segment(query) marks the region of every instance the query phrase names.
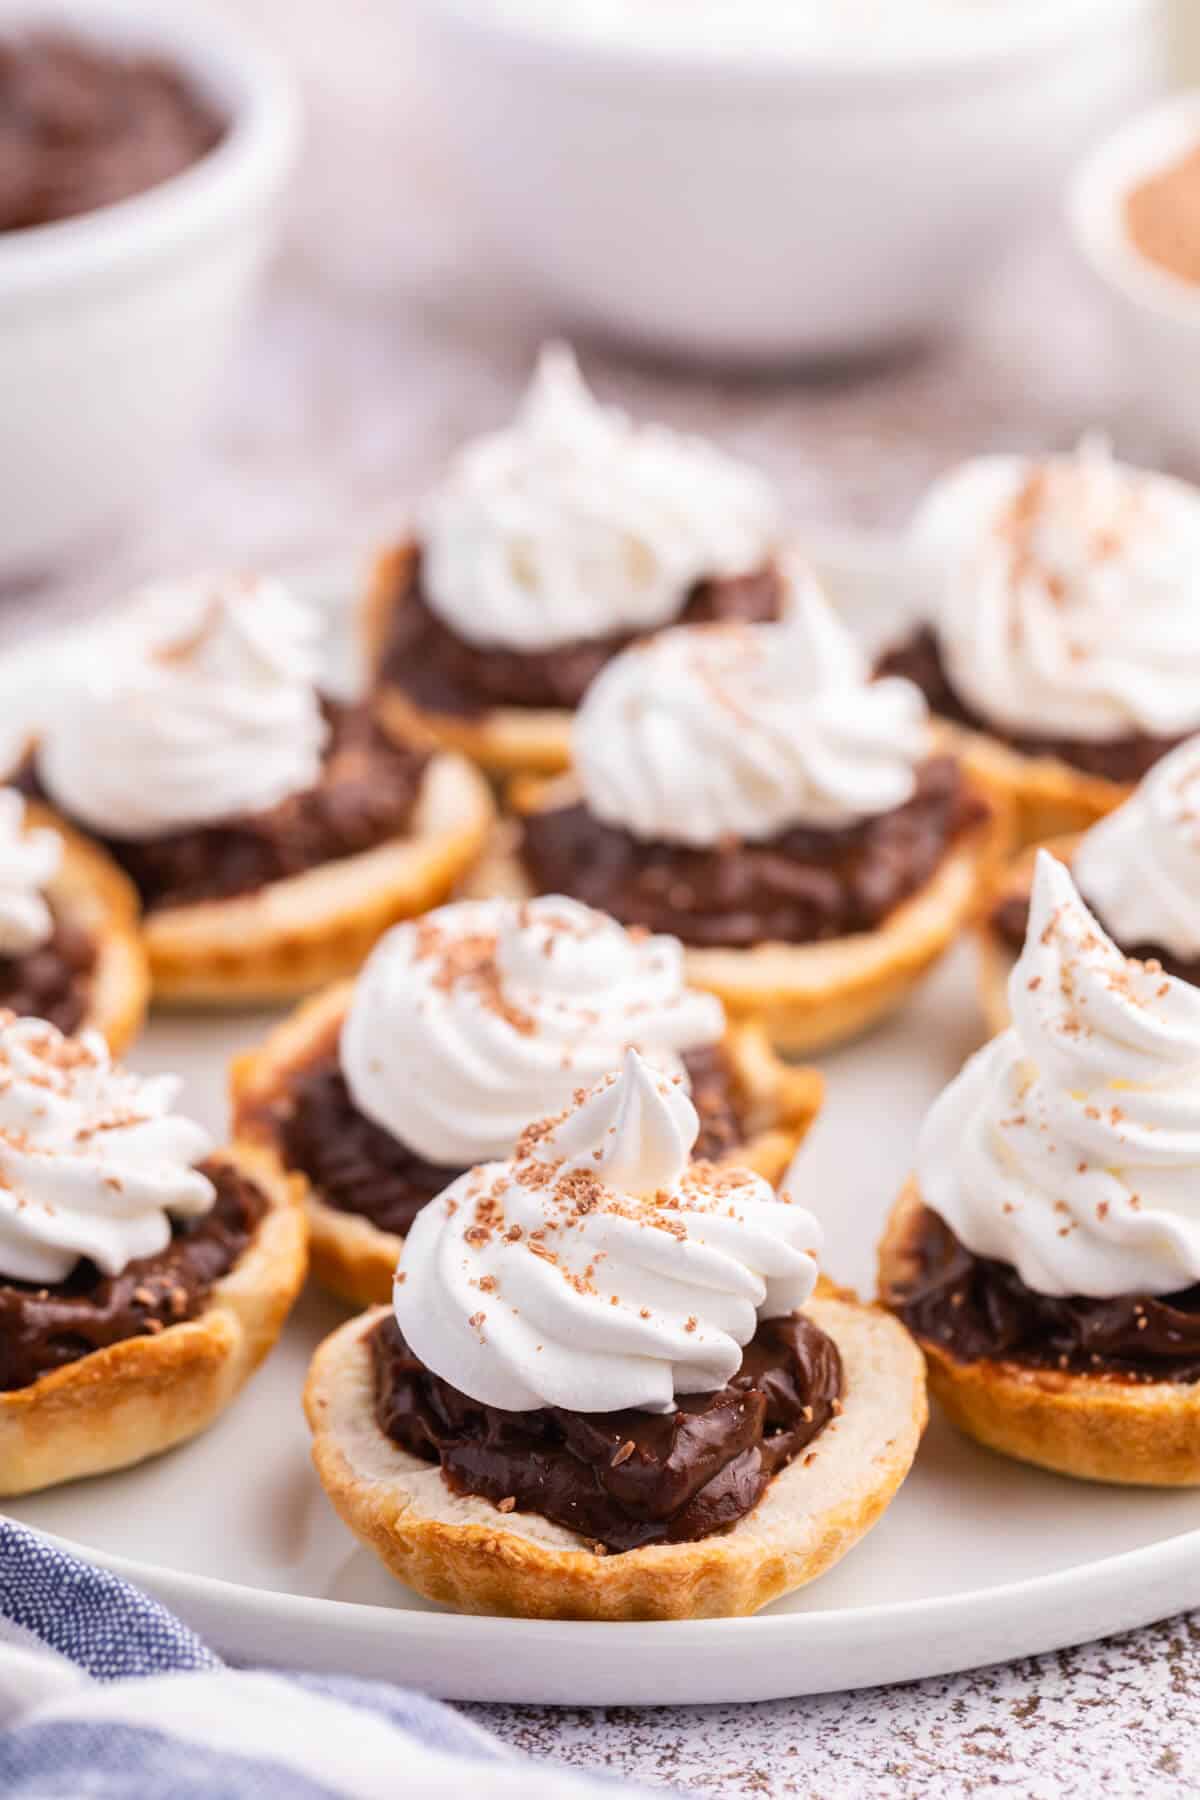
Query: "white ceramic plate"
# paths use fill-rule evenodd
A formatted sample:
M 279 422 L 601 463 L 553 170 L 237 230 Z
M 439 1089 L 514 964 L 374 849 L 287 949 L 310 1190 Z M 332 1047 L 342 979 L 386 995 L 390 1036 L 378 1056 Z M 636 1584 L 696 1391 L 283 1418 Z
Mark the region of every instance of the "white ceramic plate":
M 976 1449 L 935 1419 L 908 1484 L 877 1529 L 825 1579 L 750 1620 L 644 1625 L 520 1622 L 462 1617 L 429 1606 L 396 1584 L 338 1523 L 311 1472 L 299 1395 L 308 1354 L 341 1314 L 315 1292 L 302 1303 L 275 1355 L 232 1411 L 204 1438 L 141 1469 L 12 1504 L 12 1515 L 70 1542 L 149 1588 L 232 1658 L 398 1679 L 451 1698 L 582 1704 L 671 1703 L 753 1700 L 908 1679 L 1047 1650 L 1141 1624 L 1200 1603 L 1200 1520 L 1195 1496 L 1087 1486 L 1031 1471 Z M 970 951 L 962 946 L 901 1016 L 864 1042 L 828 1057 L 829 1103 L 802 1154 L 797 1190 L 827 1226 L 827 1266 L 834 1277 L 869 1291 L 873 1284 L 873 1249 L 885 1212 L 907 1168 L 922 1111 L 979 1039 Z M 144 1069 L 176 1068 L 186 1077 L 188 1105 L 216 1130 L 222 1129 L 224 1062 L 262 1035 L 268 1016 L 157 1019 L 131 1060 Z M 865 553 L 837 584 L 868 602 L 872 557 Z

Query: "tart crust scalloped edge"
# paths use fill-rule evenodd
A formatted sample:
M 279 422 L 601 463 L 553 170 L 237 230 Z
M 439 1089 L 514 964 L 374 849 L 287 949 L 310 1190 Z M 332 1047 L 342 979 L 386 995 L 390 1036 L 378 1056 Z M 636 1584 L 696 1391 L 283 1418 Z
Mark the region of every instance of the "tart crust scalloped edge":
M 25 807 L 25 829 L 51 829 L 60 837 L 63 845 L 62 861 L 47 889 L 47 896 L 58 915 L 88 932 L 95 949 L 88 1006 L 81 1025 L 101 1031 L 115 1056 L 130 1045 L 142 1026 L 149 998 L 150 978 L 140 927 L 140 905 L 133 885 L 106 852 L 71 828 L 51 808 L 32 802 Z
M 952 1422 L 970 1438 L 1011 1458 L 1080 1479 L 1134 1486 L 1177 1487 L 1200 1485 L 1200 1383 L 1139 1383 L 1114 1381 L 1069 1371 L 1045 1370 L 995 1360 L 961 1361 L 928 1337 L 917 1339 L 928 1364 L 930 1391 Z M 903 1286 L 912 1268 L 911 1234 L 923 1202 L 915 1181 L 910 1179 L 891 1214 L 879 1249 L 879 1286 L 884 1305 Z
M 822 1075 L 813 1068 L 791 1067 L 778 1060 L 762 1027 L 751 1023 L 731 1026 L 723 1040 L 748 1110 L 751 1138 L 724 1160 L 751 1168 L 775 1185 L 781 1180 L 819 1111 L 825 1089 Z M 255 1121 L 255 1112 L 280 1092 L 290 1073 L 303 1065 L 337 1028 L 347 1009 L 353 983 L 340 982 L 304 1003 L 272 1032 L 259 1048 L 238 1056 L 230 1067 L 230 1085 L 235 1137 L 254 1143 L 285 1172 L 274 1135 Z M 312 1272 L 319 1282 L 341 1298 L 363 1307 L 387 1301 L 404 1239 L 359 1216 L 328 1205 L 300 1173 L 292 1177 L 302 1183 L 309 1225 Z
M 410 834 L 351 857 L 335 860 L 242 896 L 158 910 L 146 916 L 144 928 L 156 1000 L 189 1005 L 250 1004 L 292 998 L 356 970 L 380 935 L 393 924 L 443 902 L 484 848 L 495 817 L 494 801 L 483 777 L 465 758 L 439 751 L 427 768 Z
M 964 768 L 979 784 L 1007 803 L 1014 844 L 1021 846 L 1085 830 L 1125 801 L 1135 786 L 1084 773 L 1057 757 L 1026 755 L 988 734 L 937 718 L 937 734 L 946 747 L 958 755 Z
M 859 1034 L 895 1011 L 964 927 L 973 921 L 1010 842 L 1010 820 L 1006 804 L 984 787 L 990 815 L 955 841 L 927 883 L 899 906 L 874 930 L 803 946 L 769 942 L 748 949 L 686 949 L 687 980 L 720 996 L 732 1021 L 756 1020 L 780 1049 L 795 1054 L 827 1048 Z M 465 894 L 528 897 L 534 892 L 518 855 L 516 833 L 510 821 L 500 821 L 488 849 L 462 887 Z M 576 796 L 574 782 L 568 777 L 550 783 L 531 778 L 513 783 L 509 798 L 517 815 Z
M 361 605 L 359 627 L 369 669 L 375 671 L 377 712 L 383 727 L 403 742 L 411 739 L 414 731 L 431 733 L 444 748 L 457 751 L 491 774 L 500 776 L 529 771 L 552 776 L 570 765 L 572 716 L 569 710 L 495 706 L 467 716 L 427 712 L 413 704 L 399 687 L 378 678 L 399 595 L 404 594 L 418 549 L 414 540 L 404 540 L 384 548 L 375 559 Z
M 304 1395 L 316 1469 L 333 1505 L 349 1528 L 400 1580 L 428 1598 L 469 1613 L 584 1620 L 663 1620 L 747 1615 L 816 1578 L 840 1559 L 877 1522 L 910 1470 L 927 1416 L 923 1360 L 904 1329 L 885 1312 L 825 1287 L 804 1310 L 839 1346 L 846 1377 L 843 1409 L 805 1452 L 773 1479 L 756 1507 L 729 1531 L 687 1543 L 656 1545 L 614 1555 L 598 1554 L 581 1537 L 534 1514 L 503 1513 L 482 1498 L 454 1496 L 436 1464 L 423 1462 L 386 1438 L 374 1420 L 371 1358 L 364 1339 L 387 1309 L 362 1314 L 334 1333 L 316 1352 Z
M 204 1309 L 196 1318 L 107 1346 L 45 1375 L 27 1387 L 0 1393 L 0 1496 L 13 1496 L 136 1464 L 205 1430 L 224 1410 L 273 1347 L 305 1278 L 307 1232 L 298 1189 L 252 1146 L 235 1145 L 216 1154 L 257 1184 L 268 1197 L 268 1209 L 238 1261 L 214 1286 Z

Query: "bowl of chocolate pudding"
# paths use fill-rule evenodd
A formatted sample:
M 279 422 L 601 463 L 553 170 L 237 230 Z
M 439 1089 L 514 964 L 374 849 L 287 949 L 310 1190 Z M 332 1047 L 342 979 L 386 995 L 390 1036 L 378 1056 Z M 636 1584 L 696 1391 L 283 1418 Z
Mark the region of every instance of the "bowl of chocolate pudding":
M 1145 399 L 1180 440 L 1194 449 L 1200 442 L 1200 421 L 1193 394 L 1200 375 L 1200 89 L 1178 94 L 1144 112 L 1101 144 L 1079 169 L 1070 188 L 1069 209 L 1076 244 L 1106 293 Z
M 1054 199 L 1076 157 L 1159 83 L 1163 47 L 1156 0 L 788 0 L 418 0 L 433 85 L 479 225 L 502 262 L 566 328 L 596 329 L 670 355 L 732 363 L 823 362 L 890 351 L 942 330 Z
M 148 502 L 202 421 L 274 234 L 298 136 L 297 104 L 290 81 L 260 48 L 190 10 L 96 0 L 12 0 L 0 16 L 0 553 L 0 581 L 36 577 Z

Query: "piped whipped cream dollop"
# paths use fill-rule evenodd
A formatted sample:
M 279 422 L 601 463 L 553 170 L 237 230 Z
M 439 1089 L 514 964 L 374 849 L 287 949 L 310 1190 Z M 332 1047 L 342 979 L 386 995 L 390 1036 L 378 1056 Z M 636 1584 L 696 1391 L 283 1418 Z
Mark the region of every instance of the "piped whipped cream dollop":
M 914 685 L 899 677 L 870 682 L 860 652 L 812 581 L 795 580 L 788 619 L 780 624 L 676 627 L 626 650 L 608 664 L 587 692 L 574 724 L 574 762 L 590 812 L 644 840 L 708 847 L 728 839 L 763 840 L 799 825 L 831 829 L 902 806 L 914 795 L 917 768 L 930 751 L 926 703 Z
M 914 522 L 913 544 L 935 590 L 933 621 L 950 682 L 984 719 L 1013 732 L 1101 741 L 1138 733 L 1176 736 L 1200 724 L 1200 491 L 1179 481 L 1118 464 L 1101 444 L 1086 440 L 1076 455 L 1042 460 L 997 456 L 970 461 L 936 486 Z
M 0 789 L 0 955 L 15 956 L 27 954 L 46 943 L 54 931 L 54 920 L 45 892 L 61 866 L 63 847 L 61 836 L 50 828 L 26 828 L 24 797 L 15 789 Z
M 1200 959 L 1200 737 L 1193 737 L 1155 764 L 1128 801 L 1084 834 L 1072 859 L 1074 878 L 1115 938 L 1125 946 L 1152 945 L 1182 960 Z
M 1200 1280 L 1200 989 L 1171 978 L 1155 964 L 1127 960 L 1088 913 L 1063 865 L 1043 850 L 1038 857 L 1026 943 L 1008 986 L 1013 1025 L 971 1060 L 933 1106 L 921 1131 L 916 1169 L 922 1197 L 974 1254 L 1011 1264 L 1030 1289 L 1051 1296 L 1109 1297 L 1139 1293 L 1168 1294 Z
M 205 1215 L 216 1199 L 213 1185 L 195 1166 L 212 1153 L 213 1143 L 203 1127 L 172 1111 L 180 1085 L 173 1076 L 141 1078 L 113 1063 L 101 1035 L 90 1031 L 69 1039 L 44 1021 L 0 1013 L 0 1278 L 52 1285 L 66 1280 L 80 1259 L 91 1259 L 104 1275 L 118 1275 L 131 1261 L 160 1253 L 170 1242 L 172 1221 Z
M 759 1320 L 788 1315 L 807 1301 L 815 1285 L 821 1230 L 810 1214 L 776 1198 L 767 1182 L 753 1173 L 688 1162 L 699 1129 L 696 1112 L 682 1088 L 630 1051 L 621 1067 L 581 1097 L 568 1113 L 529 1128 L 511 1160 L 484 1165 L 461 1177 L 420 1212 L 402 1253 L 394 1293 L 395 1316 L 411 1348 L 432 1371 L 479 1403 L 514 1411 L 557 1405 L 581 1413 L 631 1407 L 669 1411 L 677 1395 L 716 1391 L 734 1376 Z
M 636 1045 L 666 1077 L 687 1082 L 681 1054 L 719 1042 L 725 1018 L 719 999 L 686 987 L 683 948 L 676 939 L 626 930 L 606 915 L 565 897 L 548 896 L 521 903 L 499 900 L 455 903 L 396 927 L 377 946 L 359 976 L 341 1036 L 339 1057 L 356 1108 L 412 1150 L 442 1167 L 466 1166 L 509 1154 L 531 1117 L 566 1106 L 575 1092 L 617 1067 L 627 1046 Z
M 542 353 L 532 385 L 513 426 L 468 444 L 459 454 L 419 515 L 423 589 L 429 605 L 457 636 L 473 644 L 535 653 L 620 632 L 653 630 L 677 617 L 698 580 L 749 573 L 768 562 L 780 534 L 780 512 L 770 485 L 759 474 L 701 439 L 633 421 L 621 411 L 595 402 L 566 347 L 553 345 Z
M 57 695 L 39 752 L 39 773 L 53 799 L 68 815 L 111 838 L 142 839 L 268 809 L 288 796 L 312 787 L 319 777 L 327 730 L 316 685 L 319 665 L 319 620 L 281 582 L 270 578 L 222 576 L 164 584 L 140 592 L 115 623 L 104 653 Z

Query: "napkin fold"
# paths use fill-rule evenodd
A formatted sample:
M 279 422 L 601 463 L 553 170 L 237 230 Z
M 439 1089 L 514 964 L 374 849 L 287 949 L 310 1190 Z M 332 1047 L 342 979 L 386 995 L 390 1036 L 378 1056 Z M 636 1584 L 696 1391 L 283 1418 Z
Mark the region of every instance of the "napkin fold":
M 8 1800 L 160 1800 L 397 1800 L 458 1800 L 465 1793 L 485 1800 L 587 1800 L 587 1796 L 631 1792 L 516 1756 L 444 1704 L 379 1682 L 228 1669 L 180 1620 L 128 1582 L 65 1552 L 21 1525 L 0 1519 L 0 1793 Z

